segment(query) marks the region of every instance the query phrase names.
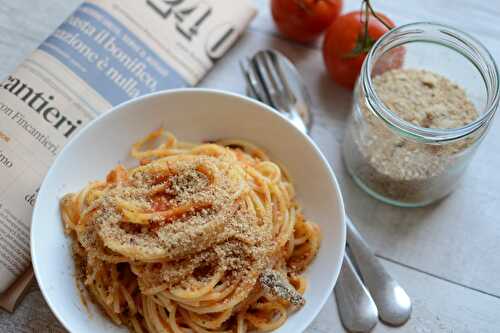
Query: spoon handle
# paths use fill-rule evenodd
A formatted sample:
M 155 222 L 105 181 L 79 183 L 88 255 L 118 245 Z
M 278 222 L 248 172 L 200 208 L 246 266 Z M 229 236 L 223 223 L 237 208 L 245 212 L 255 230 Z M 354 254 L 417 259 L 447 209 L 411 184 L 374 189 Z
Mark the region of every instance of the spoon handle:
M 347 233 L 347 242 L 364 282 L 371 294 L 378 308 L 380 319 L 386 323 L 395 326 L 401 326 L 409 319 L 411 312 L 411 300 L 407 294 L 397 281 L 393 279 L 383 266 L 379 259 L 375 255 L 348 217 L 346 215 Z
M 334 289 L 338 309 L 341 321 L 345 329 L 350 332 L 362 333 L 369 332 L 378 323 L 378 314 L 376 306 L 368 291 L 357 274 L 347 254 L 345 254 L 338 279 Z

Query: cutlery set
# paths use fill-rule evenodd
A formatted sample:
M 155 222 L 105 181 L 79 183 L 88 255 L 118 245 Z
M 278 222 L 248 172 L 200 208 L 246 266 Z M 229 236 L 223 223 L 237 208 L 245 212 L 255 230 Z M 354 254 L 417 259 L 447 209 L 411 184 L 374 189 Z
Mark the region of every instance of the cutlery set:
M 412 310 L 411 301 L 404 289 L 389 274 L 346 214 L 347 238 L 346 249 L 340 273 L 334 290 L 339 313 L 343 326 L 350 332 L 370 332 L 379 320 L 391 326 L 403 326 L 409 318 Z M 240 62 L 241 70 L 246 82 L 248 95 L 272 107 L 285 117 L 304 134 L 308 135 L 312 125 L 311 99 L 294 66 L 285 56 L 274 50 L 263 50 L 258 52 L 252 57 Z

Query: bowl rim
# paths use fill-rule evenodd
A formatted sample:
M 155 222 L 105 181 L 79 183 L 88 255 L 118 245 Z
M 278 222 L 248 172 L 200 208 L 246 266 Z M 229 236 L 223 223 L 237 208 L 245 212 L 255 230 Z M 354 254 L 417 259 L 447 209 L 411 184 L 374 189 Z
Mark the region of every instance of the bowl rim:
M 329 281 L 327 290 L 319 301 L 318 306 L 312 313 L 310 317 L 302 322 L 299 327 L 295 327 L 297 333 L 303 332 L 312 322 L 318 315 L 325 305 L 332 292 L 339 275 L 344 255 L 346 238 L 345 206 L 339 183 L 328 161 L 314 141 L 310 137 L 299 130 L 285 117 L 269 106 L 261 102 L 240 94 L 217 89 L 205 88 L 179 88 L 161 91 L 143 95 L 129 100 L 112 107 L 92 120 L 69 141 L 64 146 L 52 163 L 40 186 L 39 195 L 44 193 L 47 185 L 47 179 L 51 178 L 54 168 L 65 155 L 66 150 L 72 149 L 73 144 L 81 136 L 97 123 L 127 107 L 139 105 L 146 99 L 151 99 L 160 98 L 167 95 L 186 94 L 205 94 L 222 96 L 224 98 L 231 98 L 255 105 L 264 111 L 269 112 L 283 121 L 309 143 L 322 162 L 328 173 L 331 185 L 335 188 L 337 204 L 339 208 L 341 220 L 340 223 L 341 232 L 339 236 L 343 245 L 337 259 L 338 263 L 334 273 L 333 279 Z M 30 232 L 30 250 L 32 266 L 37 283 L 44 299 L 55 316 L 65 329 L 72 333 L 71 326 L 68 320 L 64 318 L 56 309 L 56 305 L 48 294 L 48 289 L 44 287 L 42 280 L 39 276 L 40 275 L 36 249 L 34 245 L 36 242 L 33 230 L 34 219 L 43 208 L 38 204 L 41 200 L 37 200 L 33 209 Z

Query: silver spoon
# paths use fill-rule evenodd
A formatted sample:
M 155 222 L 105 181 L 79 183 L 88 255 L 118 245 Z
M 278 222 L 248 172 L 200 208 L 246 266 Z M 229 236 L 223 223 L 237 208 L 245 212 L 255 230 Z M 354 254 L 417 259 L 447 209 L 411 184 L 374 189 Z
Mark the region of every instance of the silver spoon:
M 297 110 L 297 105 L 306 105 L 306 109 L 309 110 L 309 97 L 303 84 L 299 83 L 300 89 L 295 89 L 299 94 L 294 94 L 290 87 L 289 82 L 301 82 L 300 78 L 292 63 L 282 54 L 273 50 L 264 50 L 256 53 L 252 58 L 245 63 L 240 63 L 244 75 L 249 89 L 250 95 L 263 102 L 272 106 L 284 115 L 303 132 L 308 134 L 309 126 L 305 125 Z M 389 275 L 380 262 L 375 256 L 347 216 L 347 241 L 352 251 L 354 258 L 358 264 L 361 274 L 374 298 L 378 308 L 381 320 L 391 325 L 400 326 L 407 321 L 411 313 L 411 303 L 410 299 L 402 287 Z M 287 80 L 282 68 L 286 69 L 286 74 L 293 80 Z M 362 306 L 369 303 L 365 301 L 357 305 Z M 351 285 L 355 285 L 354 281 Z

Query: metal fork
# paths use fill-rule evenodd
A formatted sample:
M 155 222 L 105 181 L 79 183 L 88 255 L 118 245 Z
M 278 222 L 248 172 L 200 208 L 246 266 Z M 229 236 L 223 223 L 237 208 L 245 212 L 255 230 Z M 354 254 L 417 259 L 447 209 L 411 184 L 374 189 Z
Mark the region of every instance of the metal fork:
M 308 129 L 296 108 L 297 101 L 288 84 L 277 58 L 277 54 L 273 51 L 260 51 L 252 58 L 240 63 L 241 70 L 247 82 L 249 92 L 253 97 L 262 102 L 273 107 L 290 120 L 302 132 L 307 133 Z
M 400 326 L 408 320 L 411 312 L 411 300 L 403 289 L 386 271 L 347 216 L 347 241 L 363 280 L 362 282 L 350 261 L 350 256 L 346 253 L 335 289 L 335 293 L 342 321 L 345 327 L 352 332 L 369 332 L 376 323 L 378 314 L 383 322 L 396 326 Z M 270 105 L 291 121 L 303 133 L 308 134 L 308 129 L 296 109 L 297 99 L 291 90 L 281 67 L 278 57 L 285 57 L 274 50 L 264 50 L 257 53 L 250 59 L 240 63 L 241 70 L 246 80 L 250 95 L 264 103 Z M 363 283 L 364 282 L 370 291 L 371 296 Z

